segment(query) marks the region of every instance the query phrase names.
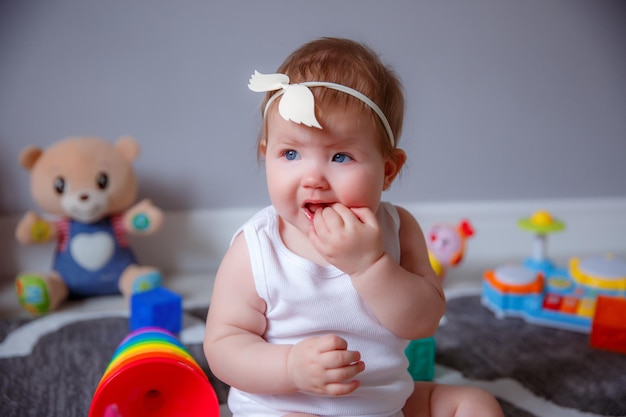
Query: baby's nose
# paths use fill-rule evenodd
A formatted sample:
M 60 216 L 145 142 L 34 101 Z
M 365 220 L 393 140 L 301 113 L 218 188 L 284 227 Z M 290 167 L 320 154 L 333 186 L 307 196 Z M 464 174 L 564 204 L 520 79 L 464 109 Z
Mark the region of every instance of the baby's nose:
M 303 177 L 302 182 L 305 187 L 312 188 L 328 188 L 328 181 L 324 171 L 321 167 L 317 166 L 310 166 Z

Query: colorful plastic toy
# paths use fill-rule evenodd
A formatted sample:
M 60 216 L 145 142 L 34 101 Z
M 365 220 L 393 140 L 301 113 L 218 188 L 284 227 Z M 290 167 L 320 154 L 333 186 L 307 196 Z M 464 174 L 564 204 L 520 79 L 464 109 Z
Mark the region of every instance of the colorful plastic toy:
M 561 231 L 565 228 L 565 223 L 555 218 L 546 210 L 538 210 L 531 217 L 523 218 L 518 221 L 518 225 L 521 229 L 535 233 L 535 238 L 533 252 L 533 256 L 525 261 L 534 269 L 545 270 L 553 267 L 553 262 L 547 257 L 547 235 L 553 233 Z
M 125 417 L 142 416 L 161 417 L 178 415 L 190 417 L 208 416 L 219 417 L 219 405 L 217 396 L 206 375 L 175 336 L 161 328 L 144 328 L 131 333 L 122 341 L 116 350 L 96 389 L 89 411 L 88 417 L 103 417 L 114 416 Z
M 178 334 L 182 327 L 182 297 L 179 295 L 163 287 L 159 287 L 151 290 L 132 294 L 130 305 L 131 303 L 130 327 L 131 331 L 137 330 L 143 327 L 160 327 L 174 334 Z
M 466 240 L 470 237 L 474 235 L 474 230 L 471 224 L 468 220 L 461 220 L 458 225 L 442 224 L 437 224 L 430 228 L 427 234 L 426 240 L 430 262 L 433 269 L 438 276 L 443 279 L 447 272 L 447 268 L 456 266 L 462 261 L 466 248 Z
M 432 381 L 434 377 L 434 371 L 436 347 L 436 343 L 434 337 L 430 337 L 421 339 L 412 340 L 405 350 L 405 354 L 409 361 L 409 367 L 408 369 L 414 381 Z
M 592 347 L 626 354 L 626 298 L 616 297 L 599 296 L 597 300 L 596 311 L 593 322 L 590 338 L 590 343 Z
M 522 219 L 517 223 L 522 229 L 536 233 L 536 237 L 533 256 L 525 260 L 522 265 L 512 264 L 500 266 L 484 273 L 482 291 L 482 303 L 498 317 L 519 317 L 531 323 L 590 333 L 596 312 L 596 302 L 599 295 L 611 297 L 626 297 L 626 261 L 610 256 L 603 257 L 571 258 L 567 268 L 558 267 L 546 254 L 546 235 L 565 229 L 565 224 L 554 218 L 548 211 L 538 211 L 529 218 Z

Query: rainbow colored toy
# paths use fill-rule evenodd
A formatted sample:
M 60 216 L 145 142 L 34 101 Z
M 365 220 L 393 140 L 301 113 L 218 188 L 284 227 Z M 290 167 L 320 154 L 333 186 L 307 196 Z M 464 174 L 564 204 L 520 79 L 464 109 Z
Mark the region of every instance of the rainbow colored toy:
M 88 417 L 139 417 L 184 416 L 188 417 L 203 416 L 219 416 L 219 403 L 215 392 L 206 375 L 181 343 L 174 335 L 163 329 L 154 327 L 145 327 L 130 333 L 120 344 L 116 350 L 95 391 Z

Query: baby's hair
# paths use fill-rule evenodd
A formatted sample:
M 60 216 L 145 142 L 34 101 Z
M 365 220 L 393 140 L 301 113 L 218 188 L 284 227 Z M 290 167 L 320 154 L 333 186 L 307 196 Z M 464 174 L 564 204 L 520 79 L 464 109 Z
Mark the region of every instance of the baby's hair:
M 382 63 L 378 55 L 366 45 L 349 39 L 325 37 L 306 43 L 289 55 L 276 72 L 286 74 L 292 83 L 311 81 L 323 81 L 341 84 L 359 91 L 378 105 L 388 120 L 395 137 L 395 147 L 401 134 L 404 112 L 404 98 L 400 81 L 392 69 Z M 393 150 L 379 117 L 363 102 L 345 93 L 323 87 L 310 88 L 315 97 L 317 120 L 324 120 L 324 111 L 350 106 L 357 106 L 369 114 L 379 133 L 381 150 L 384 155 L 389 155 Z M 267 139 L 267 126 L 265 118 L 259 137 L 258 146 L 259 152 Z M 275 92 L 267 92 L 261 105 L 261 109 L 265 109 L 266 103 Z M 276 106 L 276 100 L 270 107 Z

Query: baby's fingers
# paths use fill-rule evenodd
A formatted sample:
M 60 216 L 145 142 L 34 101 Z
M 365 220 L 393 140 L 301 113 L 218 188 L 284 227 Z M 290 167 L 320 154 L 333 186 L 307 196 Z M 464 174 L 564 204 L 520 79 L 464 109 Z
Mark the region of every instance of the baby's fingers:
M 345 367 L 360 362 L 361 357 L 359 351 L 341 350 L 335 350 L 326 352 L 321 355 L 320 361 L 322 365 L 325 369 L 333 369 Z
M 347 383 L 360 373 L 365 369 L 365 365 L 363 361 L 358 361 L 342 367 L 327 370 L 327 379 L 329 383 L 340 382 Z
M 353 380 L 355 381 L 351 381 L 343 383 L 333 383 L 327 385 L 325 391 L 324 395 L 336 396 L 340 396 L 349 394 L 357 389 L 360 385 L 359 381 Z
M 343 227 L 343 220 L 339 214 L 331 207 L 326 207 L 316 212 L 313 221 L 314 227 L 317 234 L 322 235 L 327 235 L 338 230 Z
M 369 208 L 365 207 L 360 207 L 358 208 L 354 208 L 350 209 L 354 216 L 356 216 L 360 222 L 368 225 L 372 227 L 377 227 L 378 223 L 378 220 L 375 213 L 372 212 Z
M 318 348 L 320 352 L 329 352 L 339 350 L 346 350 L 348 345 L 346 340 L 336 335 L 332 334 L 328 334 L 317 338 Z

